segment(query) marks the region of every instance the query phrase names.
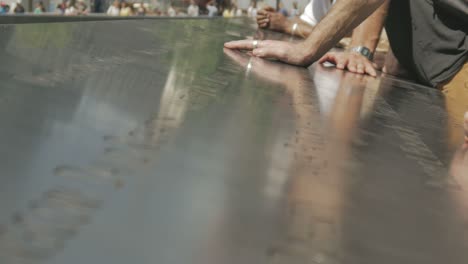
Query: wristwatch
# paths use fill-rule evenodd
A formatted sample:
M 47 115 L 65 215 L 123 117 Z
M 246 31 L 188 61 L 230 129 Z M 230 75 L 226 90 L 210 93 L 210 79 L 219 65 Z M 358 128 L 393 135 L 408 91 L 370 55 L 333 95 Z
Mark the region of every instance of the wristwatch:
M 373 54 L 370 50 L 370 49 L 364 46 L 355 46 L 357 47 L 353 47 L 350 49 L 353 53 L 354 52 L 358 53 L 365 57 L 371 61 L 373 60 Z

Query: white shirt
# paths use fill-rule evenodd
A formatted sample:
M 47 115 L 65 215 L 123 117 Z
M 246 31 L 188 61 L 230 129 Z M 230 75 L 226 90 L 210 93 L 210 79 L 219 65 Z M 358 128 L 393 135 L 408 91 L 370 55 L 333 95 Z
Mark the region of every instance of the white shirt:
M 112 5 L 108 8 L 107 13 L 107 15 L 114 16 L 119 16 L 120 12 L 120 9 Z
M 300 17 L 300 19 L 309 24 L 313 26 L 317 25 L 320 20 L 327 14 L 331 7 L 335 2 L 336 0 L 331 1 L 329 0 L 311 0 L 307 6 L 306 7 L 303 14 Z
M 67 15 L 76 15 L 78 13 L 76 8 L 72 6 L 71 6 L 67 8 L 66 7 L 64 14 Z
M 257 15 L 257 9 L 251 6 L 249 7 L 247 12 L 249 17 L 256 17 Z
M 188 8 L 187 12 L 189 16 L 190 16 L 194 17 L 199 15 L 199 7 L 196 5 L 190 5 Z
M 209 16 L 211 17 L 216 15 L 218 11 L 217 7 L 213 5 L 207 5 L 208 15 Z
M 174 8 L 170 7 L 169 7 L 168 11 L 168 15 L 171 17 L 172 17 L 176 16 L 176 12 Z

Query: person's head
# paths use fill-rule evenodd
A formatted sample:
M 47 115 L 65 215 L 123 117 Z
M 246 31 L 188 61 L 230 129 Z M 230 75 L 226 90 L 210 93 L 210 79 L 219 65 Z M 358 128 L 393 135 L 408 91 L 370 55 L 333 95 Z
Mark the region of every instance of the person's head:
M 120 8 L 120 2 L 117 0 L 116 0 L 113 2 L 113 6 L 119 8 Z
M 190 5 L 196 5 L 196 4 L 195 0 L 190 0 Z

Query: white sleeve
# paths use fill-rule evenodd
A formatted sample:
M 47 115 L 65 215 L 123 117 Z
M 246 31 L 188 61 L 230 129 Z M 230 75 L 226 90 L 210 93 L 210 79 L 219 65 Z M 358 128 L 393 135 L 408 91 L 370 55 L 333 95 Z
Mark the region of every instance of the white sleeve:
M 309 24 L 313 26 L 314 26 L 327 14 L 330 9 L 332 5 L 331 1 L 327 0 L 311 0 L 307 6 L 306 7 L 303 14 L 300 17 L 300 19 Z

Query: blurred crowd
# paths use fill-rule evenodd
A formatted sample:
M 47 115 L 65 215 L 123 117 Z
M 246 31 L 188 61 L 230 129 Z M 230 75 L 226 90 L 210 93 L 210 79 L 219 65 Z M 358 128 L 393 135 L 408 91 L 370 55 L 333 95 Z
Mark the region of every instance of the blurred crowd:
M 147 15 L 160 16 L 168 16 L 172 17 L 179 16 L 187 16 L 191 17 L 204 16 L 210 16 L 237 17 L 242 16 L 257 17 L 257 1 L 253 0 L 250 4 L 248 8 L 239 8 L 236 1 L 216 0 L 210 0 L 206 1 L 200 0 L 190 0 L 175 4 L 172 2 L 162 5 L 157 1 L 150 3 L 141 1 L 116 0 L 105 5 L 103 0 L 96 0 L 91 3 L 84 0 L 64 0 L 55 6 L 46 6 L 43 1 L 36 2 L 30 9 L 24 6 L 21 0 L 17 0 L 17 2 L 11 4 L 0 1 L 0 14 L 21 14 L 25 13 L 34 14 L 50 14 L 73 15 L 86 15 L 92 13 L 104 13 L 110 16 L 143 16 Z M 278 11 L 286 17 L 295 17 L 299 16 L 301 12 L 296 1 L 294 2 L 292 8 L 289 10 L 283 7 L 280 1 Z M 264 2 L 258 2 L 259 7 L 265 6 Z

